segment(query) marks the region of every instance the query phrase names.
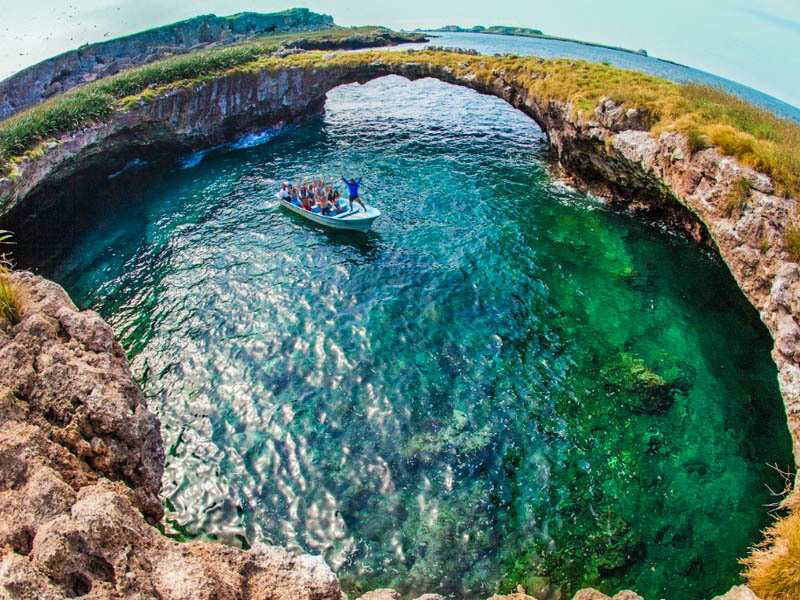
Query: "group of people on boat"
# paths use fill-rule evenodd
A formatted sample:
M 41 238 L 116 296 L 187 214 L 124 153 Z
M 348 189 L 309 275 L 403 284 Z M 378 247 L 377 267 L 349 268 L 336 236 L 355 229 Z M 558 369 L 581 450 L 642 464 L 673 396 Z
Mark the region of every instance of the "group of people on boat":
M 302 181 L 298 180 L 293 187 L 289 182 L 283 182 L 278 194 L 282 199 L 306 210 L 326 216 L 336 216 L 349 212 L 357 201 L 366 212 L 366 208 L 359 197 L 359 188 L 362 178 L 357 179 L 352 178 L 348 179 L 342 176 L 342 180 L 348 188 L 349 196 L 349 205 L 341 199 L 341 194 L 338 190 L 334 190 L 333 185 L 327 183 L 324 177 L 320 180 L 315 179 L 310 182 L 306 179 Z

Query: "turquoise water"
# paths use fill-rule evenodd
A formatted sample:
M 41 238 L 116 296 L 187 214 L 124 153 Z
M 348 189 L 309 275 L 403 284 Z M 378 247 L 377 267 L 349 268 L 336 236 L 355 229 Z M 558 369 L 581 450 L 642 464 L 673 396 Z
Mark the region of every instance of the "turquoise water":
M 168 457 L 163 481 L 170 528 L 184 537 L 203 536 L 245 546 L 261 540 L 324 555 L 351 594 L 378 587 L 395 587 L 409 597 L 427 591 L 478 599 L 516 586 L 561 586 L 564 597 L 587 583 L 609 592 L 632 587 L 648 598 L 706 599 L 737 582 L 738 561 L 768 521 L 764 506 L 781 480 L 767 463 L 791 464 L 790 448 L 767 332 L 722 265 L 682 239 L 618 213 L 551 180 L 546 142 L 535 124 L 499 100 L 429 80 L 412 82 L 390 77 L 331 91 L 325 117 L 282 131 L 258 147 L 215 151 L 191 168 L 173 171 L 131 171 L 113 180 L 110 195 L 96 202 L 84 227 L 39 228 L 36 249 L 21 245 L 18 259 L 63 283 L 79 305 L 97 310 L 114 326 L 161 424 Z M 366 200 L 386 214 L 367 235 L 327 232 L 276 206 L 271 199 L 278 180 L 316 174 L 363 174 Z

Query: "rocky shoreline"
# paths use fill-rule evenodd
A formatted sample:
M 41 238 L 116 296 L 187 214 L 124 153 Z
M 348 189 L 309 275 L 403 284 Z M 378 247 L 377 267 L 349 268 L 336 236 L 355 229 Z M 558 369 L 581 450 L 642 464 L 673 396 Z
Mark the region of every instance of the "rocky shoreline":
M 237 72 L 188 87 L 176 87 L 125 112 L 116 113 L 106 122 L 94 124 L 49 143 L 39 156 L 22 158 L 15 179 L 0 179 L 0 223 L 7 227 L 35 220 L 38 213 L 86 194 L 132 161 L 146 156 L 150 161 L 214 147 L 249 132 L 298 121 L 323 110 L 326 92 L 336 86 L 394 74 L 413 79 L 432 77 L 502 98 L 535 120 L 548 137 L 563 170 L 572 181 L 637 214 L 685 232 L 698 243 L 719 253 L 747 298 L 759 312 L 775 341 L 773 356 L 776 363 L 796 460 L 800 459 L 800 268 L 783 249 L 782 233 L 795 219 L 796 199 L 779 196 L 770 178 L 710 148 L 693 152 L 685 135 L 665 131 L 657 140 L 650 135 L 648 114 L 604 100 L 586 120 L 564 102 L 530 96 L 526 87 L 499 73 L 488 85 L 470 73 L 458 75 L 445 66 L 408 61 L 384 62 L 364 52 L 362 62 L 321 64 L 302 68 L 294 67 L 275 73 L 266 70 Z M 729 211 L 728 199 L 743 178 L 751 190 L 749 199 L 741 211 Z
M 25 291 L 25 309 L 20 323 L 0 329 L 0 370 L 3 374 L 3 428 L 0 444 L 5 502 L 0 505 L 0 533 L 5 550 L 0 567 L 0 584 L 10 598 L 56 598 L 87 594 L 99 598 L 341 598 L 338 581 L 320 558 L 292 556 L 278 548 L 258 546 L 249 552 L 208 543 L 181 544 L 162 536 L 155 527 L 163 511 L 158 500 L 163 454 L 157 420 L 147 411 L 121 348 L 106 324 L 92 311 L 78 312 L 60 287 L 29 274 L 14 274 Z M 666 132 L 657 139 L 649 135 L 649 115 L 605 100 L 584 120 L 563 102 L 530 96 L 524 86 L 498 72 L 490 83 L 437 65 L 413 61 L 386 62 L 365 54 L 362 62 L 230 74 L 190 87 L 179 87 L 51 143 L 40 155 L 23 159 L 16 178 L 0 180 L 0 212 L 6 225 L 35 220 L 38 213 L 71 200 L 65 189 L 78 196 L 140 156 L 171 156 L 216 146 L 248 132 L 300 120 L 323 109 L 326 92 L 339 85 L 394 74 L 413 79 L 432 77 L 502 98 L 534 119 L 547 135 L 566 174 L 578 184 L 635 213 L 665 222 L 719 253 L 773 335 L 776 362 L 796 459 L 800 456 L 800 269 L 783 250 L 780 233 L 794 219 L 796 199 L 779 197 L 767 177 L 710 148 L 693 153 L 684 135 Z M 730 213 L 726 203 L 734 187 L 744 177 L 752 188 L 750 200 L 740 213 Z M 735 588 L 725 600 L 755 598 L 747 588 Z M 599 592 L 584 589 L 575 600 L 605 600 Z M 386 590 L 368 593 L 363 600 L 397 598 Z M 523 591 L 494 600 L 528 600 Z M 636 595 L 623 591 L 615 600 L 634 600 Z
M 257 544 L 248 551 L 209 542 L 182 543 L 164 536 L 158 528 L 163 510 L 158 499 L 164 456 L 158 421 L 146 408 L 142 394 L 132 377 L 124 352 L 107 324 L 93 311 L 78 311 L 61 286 L 24 271 L 10 275 L 23 292 L 24 311 L 18 324 L 0 321 L 0 512 L 0 597 L 16 600 L 60 600 L 65 598 L 195 600 L 345 600 L 337 578 L 320 556 L 294 555 L 279 547 Z M 491 600 L 555 600 L 561 596 L 547 588 L 526 594 L 520 587 L 514 594 L 492 596 Z M 398 592 L 386 589 L 366 593 L 358 600 L 400 600 Z M 755 600 L 753 593 L 741 585 L 719 600 Z M 609 600 L 608 596 L 590 588 L 577 593 L 573 600 Z M 633 592 L 621 591 L 612 600 L 643 600 Z M 445 600 L 438 594 L 424 594 L 415 600 Z

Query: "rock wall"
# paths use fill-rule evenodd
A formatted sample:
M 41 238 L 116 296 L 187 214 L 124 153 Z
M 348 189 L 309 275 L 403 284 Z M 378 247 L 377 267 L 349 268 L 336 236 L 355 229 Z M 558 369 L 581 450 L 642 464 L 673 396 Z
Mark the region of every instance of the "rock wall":
M 3 425 L 0 435 L 0 547 L 6 546 L 0 565 L 0 588 L 11 598 L 55 598 L 92 593 L 92 597 L 231 598 L 340 598 L 337 580 L 320 559 L 291 556 L 279 549 L 259 546 L 249 553 L 206 543 L 179 544 L 163 537 L 152 526 L 162 515 L 157 499 L 163 455 L 157 422 L 146 410 L 121 351 L 107 326 L 92 312 L 79 313 L 58 286 L 27 274 L 16 275 L 27 291 L 26 309 L 21 323 L 0 328 L 0 415 Z M 65 194 L 84 194 L 81 185 L 97 184 L 135 158 L 177 154 L 212 147 L 250 131 L 301 119 L 322 109 L 329 88 L 395 73 L 412 79 L 431 77 L 501 97 L 536 120 L 548 136 L 566 173 L 575 181 L 636 212 L 668 222 L 719 253 L 773 335 L 780 380 L 796 457 L 800 457 L 800 326 L 800 269 L 783 251 L 780 232 L 794 216 L 796 200 L 775 195 L 770 179 L 709 148 L 692 154 L 686 138 L 674 132 L 651 138 L 646 114 L 604 101 L 585 119 L 576 119 L 569 104 L 535 97 L 499 72 L 490 83 L 431 64 L 375 61 L 365 54 L 364 61 L 288 69 L 281 72 L 240 72 L 188 88 L 179 88 L 53 142 L 41 156 L 24 160 L 15 179 L 0 180 L 0 213 L 9 227 L 65 200 Z M 753 196 L 740 214 L 728 212 L 727 199 L 742 176 L 750 182 Z M 728 597 L 753 599 L 746 588 L 737 588 Z M 605 596 L 588 589 L 580 599 L 605 600 Z M 394 597 L 388 589 L 369 597 Z M 521 591 L 505 598 L 529 600 Z
M 761 315 L 775 341 L 773 356 L 777 365 L 796 461 L 800 458 L 800 269 L 783 250 L 782 232 L 795 216 L 796 199 L 778 196 L 769 178 L 710 148 L 693 154 L 684 135 L 664 132 L 657 140 L 649 134 L 649 115 L 604 101 L 585 120 L 574 114 L 572 107 L 562 102 L 530 96 L 526 87 L 498 72 L 488 84 L 469 72 L 456 75 L 451 68 L 426 63 L 378 60 L 364 52 L 362 62 L 351 60 L 302 68 L 292 67 L 274 74 L 267 71 L 239 72 L 188 88 L 176 88 L 111 119 L 64 136 L 39 158 L 22 160 L 16 179 L 0 179 L 0 220 L 8 227 L 35 218 L 39 211 L 66 201 L 65 195 L 79 196 L 105 182 L 105 178 L 135 158 L 169 156 L 215 146 L 252 130 L 278 126 L 323 110 L 326 91 L 339 85 L 394 74 L 413 79 L 431 77 L 500 97 L 533 118 L 547 135 L 565 172 L 580 184 L 637 213 L 665 222 L 719 253 L 746 296 Z M 743 177 L 750 183 L 752 196 L 742 211 L 730 211 L 727 200 Z
M 189 52 L 212 45 L 225 44 L 274 33 L 319 30 L 335 26 L 332 17 L 311 12 L 307 9 L 291 9 L 283 12 L 270 14 L 242 13 L 228 17 L 205 15 L 108 41 L 87 45 L 46 60 L 23 70 L 0 82 L 0 121 L 25 108 L 84 83 L 115 74 L 124 69 L 151 62 L 167 56 Z
M 0 599 L 51 600 L 84 596 L 93 598 L 182 599 L 341 600 L 339 581 L 320 557 L 293 556 L 281 548 L 257 545 L 249 552 L 208 543 L 181 543 L 164 537 L 154 526 L 164 513 L 159 500 L 164 454 L 158 420 L 147 410 L 142 394 L 131 375 L 126 357 L 108 325 L 93 311 L 79 312 L 59 285 L 21 271 L 11 277 L 23 294 L 23 317 L 15 326 L 0 318 Z

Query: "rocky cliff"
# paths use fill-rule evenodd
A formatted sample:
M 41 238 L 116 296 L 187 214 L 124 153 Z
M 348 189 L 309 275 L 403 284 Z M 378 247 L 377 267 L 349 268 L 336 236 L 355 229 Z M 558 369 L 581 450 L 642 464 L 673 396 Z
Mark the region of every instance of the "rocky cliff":
M 330 28 L 334 26 L 332 17 L 311 12 L 307 9 L 292 9 L 271 14 L 243 13 L 227 17 L 205 15 L 120 38 L 84 46 L 38 63 L 0 82 L 0 121 L 29 106 L 82 84 L 111 75 L 130 67 L 152 62 L 164 57 L 193 51 L 213 45 L 226 44 L 261 36 L 284 32 L 300 32 Z
M 369 53 L 316 55 L 303 66 L 289 66 L 282 70 L 259 68 L 240 70 L 195 84 L 176 86 L 115 114 L 109 119 L 51 141 L 37 158 L 23 157 L 15 179 L 0 179 L 0 213 L 7 225 L 33 219 L 40 210 L 68 201 L 65 195 L 80 196 L 135 159 L 145 157 L 150 160 L 215 146 L 248 132 L 302 119 L 323 109 L 326 91 L 339 85 L 394 74 L 412 79 L 431 77 L 500 97 L 533 118 L 547 135 L 566 174 L 576 182 L 608 198 L 610 202 L 682 230 L 698 242 L 718 252 L 748 299 L 756 308 L 775 339 L 774 355 L 797 460 L 800 456 L 800 271 L 783 248 L 782 233 L 795 219 L 796 199 L 778 195 L 770 178 L 711 148 L 693 152 L 685 135 L 666 132 L 656 139 L 649 133 L 650 115 L 605 99 L 589 114 L 578 112 L 562 101 L 530 95 L 527 87 L 498 71 L 487 81 L 468 69 L 458 71 L 438 63 L 414 61 L 407 53 Z M 729 199 L 743 179 L 750 193 L 745 205 L 731 212 Z
M 24 271 L 10 276 L 22 294 L 23 314 L 16 325 L 0 319 L 0 549 L 0 598 L 12 600 L 60 600 L 67 598 L 166 600 L 344 600 L 336 576 L 319 556 L 293 555 L 280 548 L 258 544 L 248 551 L 205 542 L 181 543 L 163 536 L 157 527 L 162 513 L 158 498 L 164 455 L 158 421 L 147 409 L 121 349 L 108 325 L 93 311 L 78 311 L 60 286 Z M 396 592 L 384 589 L 367 593 L 358 600 L 400 600 Z M 543 600 L 543 595 L 528 596 L 521 590 L 508 596 L 493 596 L 491 600 Z M 583 590 L 575 600 L 610 600 L 595 590 Z M 621 591 L 613 600 L 642 600 L 634 593 Z M 437 594 L 425 594 L 416 600 L 445 600 Z
M 206 543 L 183 544 L 164 537 L 156 527 L 163 513 L 159 499 L 164 456 L 158 421 L 147 409 L 141 393 L 130 372 L 126 357 L 108 325 L 93 311 L 79 312 L 59 285 L 23 272 L 12 275 L 23 296 L 23 318 L 14 326 L 0 319 L 0 572 L 0 598 L 49 600 L 68 597 L 166 599 L 233 599 L 340 600 L 339 581 L 320 557 L 294 556 L 280 548 L 258 545 L 249 552 Z
M 362 53 L 341 61 L 336 54 L 320 55 L 300 67 L 248 69 L 161 91 L 100 122 L 51 141 L 41 152 L 20 162 L 15 179 L 0 180 L 0 213 L 11 226 L 83 193 L 136 158 L 170 156 L 215 146 L 247 132 L 301 119 L 322 109 L 329 88 L 395 73 L 411 79 L 431 77 L 501 97 L 534 119 L 547 134 L 564 171 L 574 181 L 639 214 L 665 222 L 718 252 L 775 337 L 774 351 L 796 456 L 800 458 L 800 270 L 783 249 L 780 233 L 795 216 L 795 199 L 778 196 L 770 179 L 711 148 L 693 152 L 686 137 L 673 132 L 651 137 L 648 114 L 604 100 L 592 112 L 580 114 L 564 102 L 530 95 L 527 88 L 499 71 L 488 81 L 468 71 L 415 60 L 409 55 Z M 0 455 L 3 465 L 2 535 L 7 548 L 0 566 L 0 582 L 12 597 L 52 597 L 96 591 L 96 597 L 151 597 L 174 598 L 193 597 L 336 598 L 340 592 L 332 574 L 318 559 L 292 557 L 275 548 L 258 547 L 250 553 L 208 544 L 178 544 L 162 537 L 151 525 L 161 516 L 156 497 L 163 455 L 154 418 L 147 413 L 120 350 L 107 327 L 94 313 L 78 313 L 58 286 L 28 275 L 18 275 L 28 294 L 22 322 L 3 328 L 0 347 L 4 383 Z M 741 179 L 748 181 L 749 201 L 731 212 L 728 200 Z M 730 598 L 751 598 L 747 589 L 732 590 Z M 607 598 L 589 590 L 580 600 Z M 522 591 L 507 598 L 529 600 Z

